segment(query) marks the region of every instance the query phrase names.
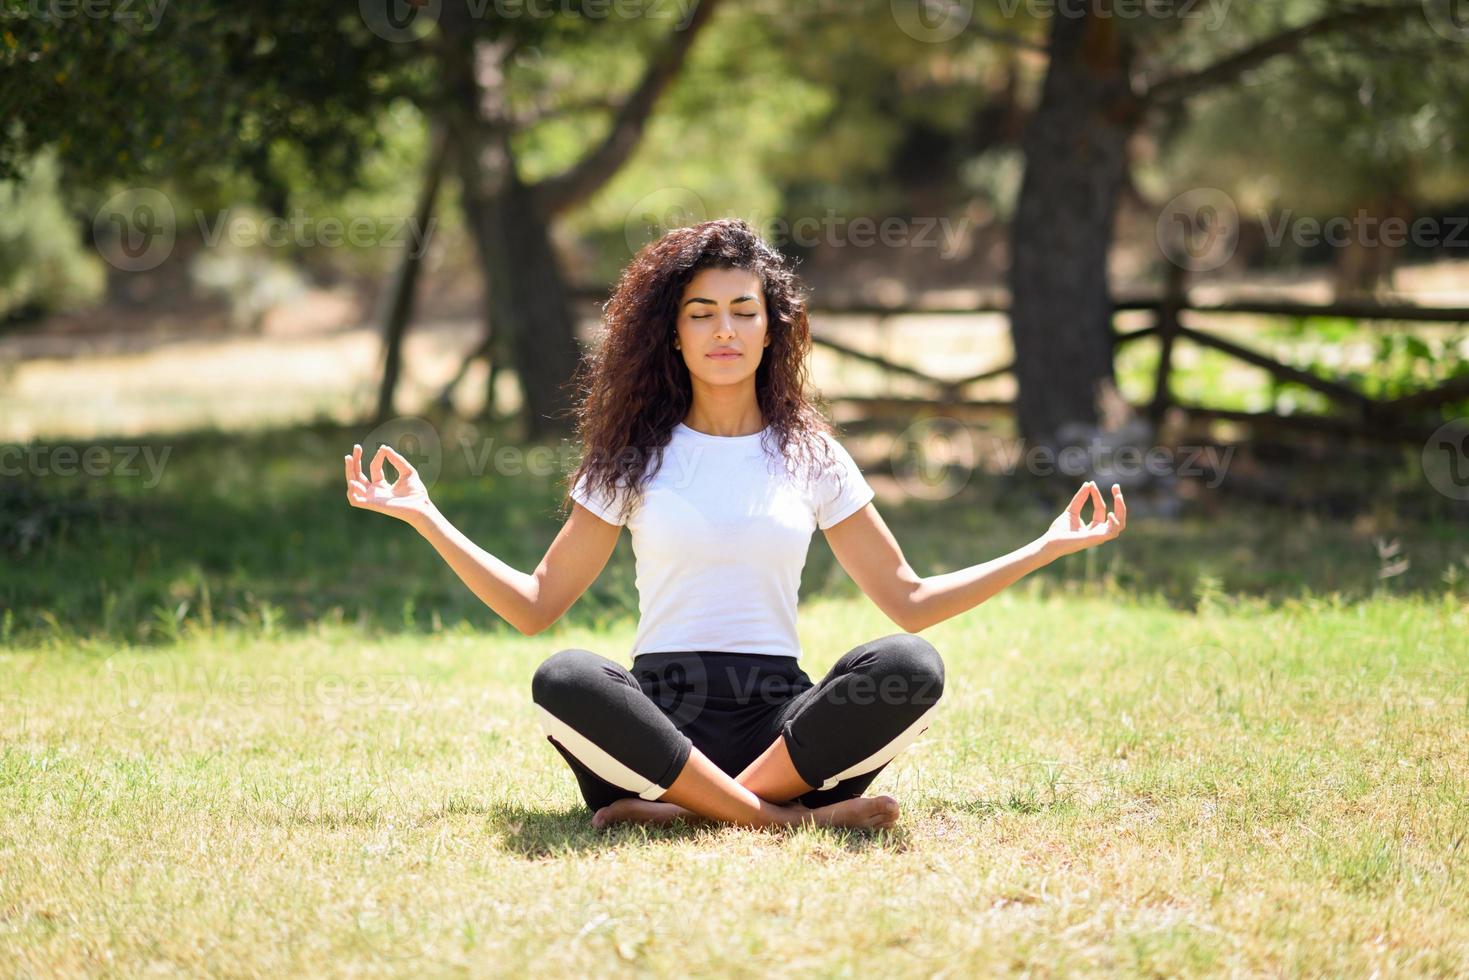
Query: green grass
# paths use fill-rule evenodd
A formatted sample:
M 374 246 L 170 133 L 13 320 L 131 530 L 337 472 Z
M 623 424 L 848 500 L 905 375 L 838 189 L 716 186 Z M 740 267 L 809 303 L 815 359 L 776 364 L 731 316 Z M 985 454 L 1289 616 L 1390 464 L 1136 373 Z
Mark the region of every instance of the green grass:
M 899 798 L 904 818 L 890 833 L 695 828 L 591 830 L 570 772 L 539 731 L 528 694 L 531 672 L 552 650 L 581 645 L 624 660 L 635 629 L 627 539 L 597 587 L 552 632 L 528 639 L 498 625 L 406 527 L 348 508 L 340 492 L 340 456 L 354 435 L 325 427 L 236 439 L 212 435 L 178 439 L 163 483 L 147 492 L 128 481 L 36 482 L 25 501 L 45 537 L 0 568 L 0 976 L 193 974 L 282 975 L 734 974 L 925 975 L 1463 974 L 1469 970 L 1469 887 L 1463 873 L 1469 798 L 1469 620 L 1461 569 L 1469 547 L 1459 522 L 1363 527 L 1213 504 L 1176 523 L 1139 519 L 1109 548 L 1065 559 L 973 611 L 924 632 L 945 655 L 949 682 L 937 722 L 872 788 Z M 979 479 L 952 501 L 883 508 L 916 568 L 926 573 L 986 559 L 1033 536 L 1049 518 L 1029 485 Z M 449 516 L 518 568 L 533 565 L 555 531 L 552 480 L 464 475 L 450 466 L 435 493 Z M 807 569 L 801 624 L 806 669 L 815 676 L 856 643 L 896 630 L 841 575 L 817 535 Z M 1383 529 L 1399 539 L 1413 567 L 1384 580 L 1372 538 Z
M 569 771 L 539 733 L 527 694 L 530 672 L 550 650 L 570 645 L 612 651 L 631 641 L 631 622 L 600 633 L 569 627 L 539 638 L 385 635 L 326 625 L 270 640 L 223 627 L 163 650 L 13 649 L 0 658 L 7 685 L 0 739 L 0 973 L 11 974 L 199 972 L 266 976 L 359 970 L 366 973 L 761 973 L 780 966 L 830 975 L 1000 972 L 1462 974 L 1469 966 L 1469 890 L 1461 869 L 1469 806 L 1466 611 L 1461 603 L 1385 597 L 1355 606 L 1321 602 L 1186 613 L 1163 605 L 1037 597 L 1020 591 L 925 633 L 945 653 L 950 680 L 940 720 L 873 787 L 898 797 L 905 815 L 895 832 L 590 829 Z M 823 669 L 848 646 L 892 628 L 863 601 L 816 600 L 801 622 L 810 671 Z
M 207 432 L 142 440 L 103 438 L 73 447 L 143 445 L 166 464 L 155 487 L 140 462 L 136 476 L 20 478 L 0 483 L 0 642 L 169 644 L 194 629 L 229 623 L 267 636 L 321 622 L 351 622 L 366 630 L 411 630 L 428 637 L 453 628 L 516 635 L 467 591 L 445 564 L 405 525 L 346 505 L 340 458 L 365 431 L 322 425 L 241 435 Z M 1156 599 L 1186 610 L 1208 601 L 1268 603 L 1322 595 L 1354 601 L 1380 594 L 1469 595 L 1469 538 L 1462 505 L 1429 489 L 1414 452 L 1404 452 L 1402 467 L 1385 473 L 1317 463 L 1322 498 L 1345 492 L 1370 495 L 1352 523 L 1249 506 L 1205 490 L 1180 521 L 1149 520 L 1146 499 L 1133 499 L 1136 516 L 1124 542 L 1047 567 L 1031 579 L 1047 595 Z M 976 472 L 960 494 L 946 501 L 880 499 L 879 506 L 918 572 L 926 575 L 970 565 L 1018 547 L 1041 532 L 1074 488 Z M 442 425 L 443 472 L 431 491 L 442 510 L 466 533 L 515 567 L 531 570 L 556 534 L 559 472 L 542 476 L 473 470 L 459 438 L 472 436 L 474 459 L 517 442 L 501 428 L 458 429 Z M 607 626 L 637 610 L 630 540 L 624 533 L 612 563 L 567 619 L 590 628 Z M 818 533 L 803 576 L 802 597 L 857 595 Z M 1407 568 L 1384 580 L 1380 546 L 1393 540 Z M 30 528 L 24 546 L 5 544 L 21 525 Z M 43 459 L 51 447 L 29 447 Z

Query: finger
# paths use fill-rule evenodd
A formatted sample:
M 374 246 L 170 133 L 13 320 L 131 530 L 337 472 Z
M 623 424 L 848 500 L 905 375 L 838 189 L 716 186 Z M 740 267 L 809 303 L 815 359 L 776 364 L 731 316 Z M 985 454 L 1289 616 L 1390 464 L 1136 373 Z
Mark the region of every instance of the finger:
M 1099 489 L 1093 480 L 1088 482 L 1093 506 L 1093 512 L 1092 525 L 1095 526 L 1106 522 L 1106 507 Z
M 1088 488 L 1087 484 L 1083 483 L 1071 500 L 1066 509 L 1067 513 L 1079 518 L 1083 506 L 1088 494 Z
M 383 449 L 386 453 L 389 460 L 398 471 L 400 478 L 406 475 L 416 475 L 416 471 L 410 462 L 395 450 L 385 445 Z
M 1108 515 L 1108 530 L 1111 537 L 1121 533 L 1123 526 L 1115 512 Z
M 1122 491 L 1119 485 L 1113 484 L 1114 510 L 1118 517 L 1121 528 L 1125 529 L 1127 521 L 1127 509 Z
M 388 447 L 384 444 L 379 446 L 378 450 L 371 461 L 370 467 L 373 483 L 380 483 L 384 482 L 383 462 Z
M 346 481 L 350 484 L 355 482 L 360 483 L 365 483 L 360 465 L 360 445 L 354 445 L 352 451 L 345 456 L 344 460 Z

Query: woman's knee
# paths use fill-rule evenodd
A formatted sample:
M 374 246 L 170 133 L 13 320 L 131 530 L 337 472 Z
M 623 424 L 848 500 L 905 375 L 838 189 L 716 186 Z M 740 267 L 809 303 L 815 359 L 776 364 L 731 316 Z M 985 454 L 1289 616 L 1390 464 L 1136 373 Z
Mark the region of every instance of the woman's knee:
M 933 644 L 924 638 L 912 633 L 900 633 L 885 637 L 878 641 L 874 651 L 876 655 L 871 671 L 878 685 L 880 694 L 885 688 L 890 698 L 917 705 L 927 706 L 937 703 L 944 690 L 945 672 L 943 658 Z
M 532 678 L 532 701 L 554 712 L 560 707 L 575 703 L 596 683 L 601 671 L 603 657 L 585 649 L 567 648 L 552 654 L 537 667 Z

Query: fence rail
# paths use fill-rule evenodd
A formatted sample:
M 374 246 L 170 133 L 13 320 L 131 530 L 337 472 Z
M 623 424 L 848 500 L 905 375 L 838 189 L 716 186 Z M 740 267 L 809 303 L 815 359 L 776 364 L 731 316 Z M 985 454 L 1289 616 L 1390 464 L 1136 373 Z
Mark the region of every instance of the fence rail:
M 1134 407 L 1159 422 L 1169 409 L 1179 410 L 1196 419 L 1243 422 L 1255 427 L 1284 427 L 1343 436 L 1356 435 L 1393 442 L 1422 442 L 1430 430 L 1417 426 L 1415 416 L 1446 403 L 1469 398 L 1469 376 L 1454 378 L 1436 386 L 1392 399 L 1374 398 L 1345 381 L 1283 363 L 1275 357 L 1189 324 L 1194 317 L 1245 315 L 1309 318 L 1336 317 L 1363 320 L 1375 325 L 1391 323 L 1469 323 L 1469 308 L 1425 307 L 1354 302 L 1311 304 L 1276 301 L 1234 301 L 1212 304 L 1193 304 L 1181 290 L 1173 287 L 1157 297 L 1131 297 L 1114 302 L 1114 312 L 1152 312 L 1153 324 L 1125 332 L 1113 330 L 1115 347 L 1155 337 L 1161 348 L 1151 401 Z M 1341 414 L 1250 412 L 1180 402 L 1170 390 L 1175 348 L 1180 341 L 1211 349 L 1258 368 L 1280 380 L 1295 383 L 1322 394 L 1341 410 Z M 883 368 L 891 373 L 925 382 L 931 389 L 931 397 L 835 396 L 830 401 L 882 415 L 931 409 L 963 414 L 992 414 L 997 408 L 1014 409 L 1010 402 L 968 399 L 964 390 L 975 384 L 1014 372 L 1012 361 L 960 378 L 937 378 L 913 367 L 855 349 L 815 330 L 814 343 L 838 354 Z M 858 305 L 814 308 L 813 315 L 873 315 L 877 316 L 1006 314 L 1002 306 L 922 308 L 890 308 Z
M 1469 323 L 1469 307 L 1432 307 L 1352 301 L 1311 304 L 1277 300 L 1239 299 L 1216 303 L 1193 303 L 1188 296 L 1182 269 L 1173 268 L 1161 294 L 1120 296 L 1113 302 L 1113 313 L 1140 312 L 1153 314 L 1153 324 L 1124 332 L 1113 330 L 1114 347 L 1156 337 L 1161 348 L 1151 401 L 1133 407 L 1158 422 L 1170 408 L 1199 419 L 1243 422 L 1257 428 L 1276 427 L 1345 436 L 1360 436 L 1392 442 L 1421 442 L 1427 435 L 1414 416 L 1450 402 L 1469 398 L 1469 376 L 1454 378 L 1436 386 L 1392 399 L 1374 398 L 1345 381 L 1289 365 L 1271 356 L 1187 323 L 1185 319 L 1249 315 L 1308 319 L 1326 317 L 1355 319 L 1377 327 L 1395 323 L 1438 324 Z M 1250 412 L 1184 403 L 1173 397 L 1170 388 L 1175 348 L 1179 340 L 1213 350 L 1263 370 L 1279 380 L 1295 383 L 1325 395 L 1343 414 Z M 911 416 L 915 412 L 931 409 L 973 418 L 1014 411 L 1010 401 L 970 399 L 965 391 L 975 384 L 1013 373 L 1014 362 L 1000 363 L 964 377 L 942 378 L 883 356 L 863 351 L 813 327 L 814 344 L 847 359 L 875 366 L 890 374 L 922 382 L 931 389 L 928 397 L 836 395 L 827 400 L 861 409 L 870 423 L 884 416 Z M 830 316 L 876 316 L 880 328 L 895 317 L 1008 315 L 1008 308 L 994 297 L 981 303 L 899 307 L 865 303 L 822 304 L 809 310 L 814 322 Z M 604 290 L 576 290 L 577 299 L 599 303 L 607 297 Z

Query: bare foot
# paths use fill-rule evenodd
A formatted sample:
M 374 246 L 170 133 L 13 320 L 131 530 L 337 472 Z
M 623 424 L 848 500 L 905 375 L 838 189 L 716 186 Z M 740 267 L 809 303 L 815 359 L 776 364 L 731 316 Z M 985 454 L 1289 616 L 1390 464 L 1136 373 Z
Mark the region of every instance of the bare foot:
M 897 822 L 899 815 L 899 805 L 893 797 L 885 796 L 860 797 L 805 811 L 809 818 L 800 822 L 812 822 L 822 826 L 869 829 L 892 827 Z
M 597 810 L 592 819 L 592 826 L 600 830 L 617 823 L 637 823 L 655 825 L 666 825 L 680 818 L 691 821 L 698 821 L 703 819 L 693 812 L 674 804 L 637 798 L 622 798 Z
M 892 827 L 899 818 L 899 803 L 890 796 L 856 798 L 812 809 L 793 802 L 784 808 L 790 813 L 789 825 L 807 824 L 858 829 L 872 829 Z M 692 822 L 706 822 L 707 818 L 675 804 L 634 798 L 623 798 L 597 810 L 592 819 L 592 826 L 597 829 L 605 829 L 617 823 L 635 823 L 653 825 L 666 825 L 680 819 Z

